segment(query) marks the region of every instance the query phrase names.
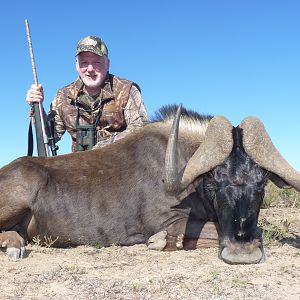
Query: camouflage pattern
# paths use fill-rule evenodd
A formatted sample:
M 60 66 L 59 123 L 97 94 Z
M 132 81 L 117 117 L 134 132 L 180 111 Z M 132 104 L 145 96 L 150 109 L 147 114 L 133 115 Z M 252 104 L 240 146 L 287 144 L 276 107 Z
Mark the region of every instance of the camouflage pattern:
M 90 102 L 89 107 L 86 107 L 87 101 L 82 80 L 79 78 L 74 82 L 59 90 L 54 100 L 51 105 L 50 114 L 54 115 L 55 124 L 56 140 L 59 140 L 67 130 L 72 138 L 72 151 L 76 150 L 76 126 L 77 114 L 79 110 L 79 124 L 82 125 L 94 124 L 99 112 L 101 116 L 96 128 L 97 134 L 97 147 L 101 147 L 123 137 L 134 129 L 145 125 L 148 121 L 147 113 L 143 102 L 142 97 L 137 85 L 132 82 L 110 74 L 107 79 L 99 97 Z
M 92 52 L 100 56 L 108 56 L 108 50 L 105 44 L 101 38 L 92 36 L 88 36 L 83 38 L 78 42 L 76 50 L 76 56 L 82 52 L 83 52 L 87 51 Z

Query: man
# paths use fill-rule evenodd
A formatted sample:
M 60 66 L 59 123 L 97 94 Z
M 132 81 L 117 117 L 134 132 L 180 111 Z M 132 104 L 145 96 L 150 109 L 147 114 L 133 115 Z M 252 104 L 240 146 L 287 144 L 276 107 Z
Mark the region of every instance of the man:
M 67 130 L 72 138 L 72 151 L 87 150 L 92 148 L 96 142 L 96 147 L 101 147 L 125 136 L 129 132 L 136 128 L 140 127 L 147 123 L 148 119 L 147 114 L 139 88 L 136 84 L 128 80 L 120 78 L 109 73 L 109 60 L 107 47 L 101 38 L 92 36 L 87 36 L 80 40 L 77 45 L 76 54 L 76 68 L 79 76 L 77 80 L 59 90 L 51 105 L 48 116 L 54 120 L 55 136 L 57 142 Z M 44 97 L 42 85 L 38 85 L 33 84 L 27 92 L 26 101 L 30 104 L 37 102 L 43 101 Z

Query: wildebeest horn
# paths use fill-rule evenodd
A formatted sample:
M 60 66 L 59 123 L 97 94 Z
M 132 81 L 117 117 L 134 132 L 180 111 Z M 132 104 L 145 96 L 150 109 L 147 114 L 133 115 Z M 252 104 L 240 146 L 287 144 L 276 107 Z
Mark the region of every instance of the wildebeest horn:
M 277 175 L 291 186 L 300 192 L 300 174 L 296 170 L 292 168 L 289 164 L 282 156 L 273 144 L 262 122 L 258 118 L 254 117 L 249 117 L 242 121 L 242 123 L 238 126 L 243 129 L 243 142 L 244 148 L 247 154 L 259 165 L 263 168 Z
M 167 148 L 165 162 L 165 172 L 166 177 L 165 181 L 166 189 L 169 193 L 179 193 L 184 189 L 198 177 L 224 162 L 231 152 L 233 145 L 232 130 L 232 126 L 225 117 L 218 116 L 211 119 L 205 134 L 204 140 L 203 141 L 180 173 L 178 173 L 177 154 L 178 131 L 181 112 L 181 106 L 179 106 L 172 126 Z

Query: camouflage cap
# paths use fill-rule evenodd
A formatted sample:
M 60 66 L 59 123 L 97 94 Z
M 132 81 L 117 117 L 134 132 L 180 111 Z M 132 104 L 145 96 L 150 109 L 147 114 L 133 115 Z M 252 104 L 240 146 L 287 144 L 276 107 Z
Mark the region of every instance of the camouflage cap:
M 101 38 L 93 36 L 87 36 L 83 38 L 78 42 L 76 50 L 76 56 L 82 52 L 83 52 L 87 51 L 92 52 L 100 56 L 104 56 L 102 55 L 108 56 L 108 50 L 105 44 Z

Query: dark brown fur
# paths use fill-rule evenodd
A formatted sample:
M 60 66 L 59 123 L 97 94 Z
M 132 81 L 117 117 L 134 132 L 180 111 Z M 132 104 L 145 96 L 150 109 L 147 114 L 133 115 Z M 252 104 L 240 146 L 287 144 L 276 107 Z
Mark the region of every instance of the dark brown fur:
M 33 157 L 21 157 L 0 170 L 0 231 L 16 230 L 27 240 L 31 240 L 35 236 L 57 238 L 54 246 L 65 247 L 70 245 L 91 244 L 99 244 L 105 246 L 112 244 L 129 245 L 146 242 L 150 236 L 166 228 L 170 237 L 182 234 L 195 238 L 208 219 L 204 206 L 198 199 L 194 185 L 190 185 L 186 191 L 177 197 L 166 195 L 163 182 L 165 153 L 170 125 L 161 122 L 149 125 L 127 137 L 109 146 L 91 151 L 81 152 L 49 158 Z M 198 146 L 201 141 L 201 130 L 197 133 L 183 129 L 180 141 L 180 159 L 179 163 L 182 167 Z M 218 236 L 214 226 L 211 234 L 215 244 Z M 183 198 L 185 204 L 180 208 Z M 191 217 L 190 212 L 196 215 Z

